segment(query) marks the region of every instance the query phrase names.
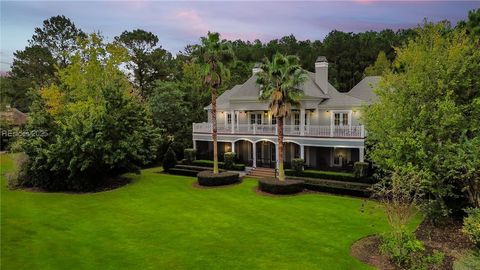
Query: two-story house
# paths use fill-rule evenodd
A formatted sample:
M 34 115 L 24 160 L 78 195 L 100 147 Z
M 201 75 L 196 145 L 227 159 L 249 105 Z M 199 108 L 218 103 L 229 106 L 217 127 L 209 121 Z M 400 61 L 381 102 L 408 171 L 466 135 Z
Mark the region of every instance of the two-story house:
M 372 90 L 378 82 L 380 77 L 366 77 L 348 92 L 344 93 L 340 92 L 328 82 L 328 63 L 325 57 L 319 56 L 315 64 L 315 73 L 308 72 L 308 80 L 300 87 L 304 92 L 300 107 L 293 109 L 289 117 L 285 119 L 284 135 L 285 147 L 285 162 L 289 163 L 293 158 L 303 158 L 307 166 L 315 168 L 336 167 L 341 167 L 353 162 L 364 160 L 366 131 L 359 121 L 361 106 L 375 101 L 376 97 Z M 277 136 L 277 129 L 276 120 L 269 111 L 267 102 L 259 101 L 260 87 L 256 84 L 257 74 L 261 70 L 257 64 L 253 69 L 252 76 L 244 83 L 224 92 L 217 100 L 217 114 L 219 157 L 225 152 L 231 151 L 237 153 L 238 159 L 248 165 L 255 167 L 275 167 L 278 156 L 276 152 Z M 208 122 L 193 124 L 193 144 L 200 156 L 211 158 L 213 147 L 211 133 L 212 127 L 210 111 Z M 207 106 L 206 110 L 211 110 L 211 106 Z

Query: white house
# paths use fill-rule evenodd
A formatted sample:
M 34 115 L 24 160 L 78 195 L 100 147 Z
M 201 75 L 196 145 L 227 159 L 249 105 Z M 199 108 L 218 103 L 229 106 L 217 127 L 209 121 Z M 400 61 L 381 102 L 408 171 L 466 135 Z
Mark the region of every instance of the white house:
M 378 82 L 381 77 L 366 77 L 348 92 L 344 93 L 337 91 L 328 81 L 328 63 L 325 57 L 319 56 L 315 64 L 315 73 L 308 72 L 308 80 L 300 87 L 304 92 L 300 107 L 293 110 L 290 116 L 286 118 L 284 130 L 285 152 L 285 162 L 289 163 L 292 158 L 302 157 L 308 167 L 319 168 L 345 166 L 354 162 L 364 160 L 366 131 L 359 121 L 361 106 L 375 101 L 376 97 L 372 90 Z M 254 167 L 275 167 L 278 156 L 276 152 L 277 132 L 276 120 L 270 113 L 268 109 L 268 102 L 259 101 L 259 95 L 260 89 L 256 82 L 259 65 L 253 67 L 253 74 L 245 83 L 236 86 L 220 95 L 217 100 L 217 116 L 219 151 L 219 158 L 225 152 L 231 151 L 236 152 L 240 161 Z M 209 157 L 212 151 L 211 122 L 211 115 L 209 111 L 209 118 L 208 122 L 193 124 L 193 144 L 200 156 Z M 209 105 L 205 110 L 211 110 Z

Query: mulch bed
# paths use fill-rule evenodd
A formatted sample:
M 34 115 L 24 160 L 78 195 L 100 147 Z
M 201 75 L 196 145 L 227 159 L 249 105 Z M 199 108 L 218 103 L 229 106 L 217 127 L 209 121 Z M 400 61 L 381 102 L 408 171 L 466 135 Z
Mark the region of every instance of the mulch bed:
M 462 225 L 460 221 L 450 220 L 438 226 L 434 226 L 428 222 L 422 222 L 415 233 L 418 239 L 424 243 L 427 252 L 431 254 L 434 250 L 444 252 L 444 264 L 439 269 L 453 269 L 453 262 L 475 246 L 467 238 L 461 231 Z M 393 270 L 398 268 L 384 255 L 379 251 L 380 239 L 378 236 L 368 236 L 354 243 L 351 248 L 351 255 L 363 262 L 379 269 Z

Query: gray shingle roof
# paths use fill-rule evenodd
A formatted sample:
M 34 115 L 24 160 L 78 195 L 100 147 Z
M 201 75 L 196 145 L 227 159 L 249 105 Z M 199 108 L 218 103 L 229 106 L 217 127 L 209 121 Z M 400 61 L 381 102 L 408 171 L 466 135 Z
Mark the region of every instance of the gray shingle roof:
M 308 80 L 300 87 L 304 92 L 305 94 L 302 100 L 307 100 L 312 104 L 318 104 L 319 108 L 331 109 L 336 108 L 345 108 L 358 107 L 364 104 L 368 104 L 373 102 L 376 100 L 376 96 L 373 92 L 373 87 L 377 85 L 380 78 L 379 76 L 374 76 L 366 77 L 347 93 L 342 93 L 336 90 L 334 86 L 328 83 L 328 93 L 325 93 L 315 82 L 315 73 L 307 72 Z M 237 85 L 231 89 L 226 91 L 217 98 L 217 108 L 222 110 L 231 108 L 231 103 L 240 104 L 238 103 L 248 102 L 251 104 L 258 100 L 260 89 L 256 82 L 257 77 L 254 73 L 243 85 Z M 211 109 L 211 105 L 204 108 L 207 109 Z
M 373 90 L 378 84 L 381 78 L 380 76 L 370 76 L 366 77 L 351 89 L 347 94 L 348 95 L 368 102 L 369 103 L 375 102 L 377 99 L 377 97 Z
M 338 108 L 345 108 L 358 107 L 364 104 L 365 103 L 364 101 L 359 99 L 340 92 L 335 89 L 330 83 L 329 86 L 329 94 L 330 98 L 327 99 L 318 105 L 319 108 L 331 109 Z

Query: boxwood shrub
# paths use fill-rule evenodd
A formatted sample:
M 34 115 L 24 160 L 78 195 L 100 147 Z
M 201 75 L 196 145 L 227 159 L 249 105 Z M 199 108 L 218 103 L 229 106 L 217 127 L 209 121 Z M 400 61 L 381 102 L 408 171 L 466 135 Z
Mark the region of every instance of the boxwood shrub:
M 303 171 L 305 162 L 304 161 L 303 159 L 299 158 L 294 158 L 291 163 L 292 169 L 297 173 L 301 173 Z
M 228 172 L 222 172 L 215 174 L 211 171 L 202 171 L 197 174 L 198 183 L 203 186 L 219 186 L 232 184 L 236 183 L 240 181 L 239 175 L 238 173 Z
M 213 166 L 213 161 L 209 160 L 196 160 L 192 162 L 192 165 L 205 167 L 210 168 L 214 167 Z M 245 169 L 245 164 L 240 164 L 234 163 L 232 169 L 230 170 L 240 171 L 244 171 Z M 219 168 L 224 168 L 224 162 L 219 162 Z
M 368 175 L 369 163 L 365 162 L 355 162 L 353 168 L 353 173 L 356 178 L 360 178 L 367 177 Z
M 187 148 L 185 149 L 184 150 L 184 156 L 185 162 L 186 164 L 190 164 L 194 161 L 196 160 L 196 155 L 197 151 L 195 149 Z
M 314 170 L 305 170 L 301 172 L 297 172 L 293 170 L 285 170 L 286 176 L 292 176 L 312 178 L 317 178 L 322 179 L 342 181 L 352 182 L 367 183 L 375 183 L 374 179 L 370 177 L 366 177 L 356 178 L 353 173 L 341 172 L 326 171 Z
M 284 181 L 280 181 L 274 178 L 265 178 L 258 181 L 258 186 L 261 191 L 273 194 L 294 194 L 303 191 L 304 187 L 304 181 L 298 180 L 287 179 Z
M 224 153 L 224 163 L 223 167 L 228 170 L 234 169 L 233 168 L 234 163 L 235 159 L 235 155 L 236 156 L 234 152 L 228 152 Z

